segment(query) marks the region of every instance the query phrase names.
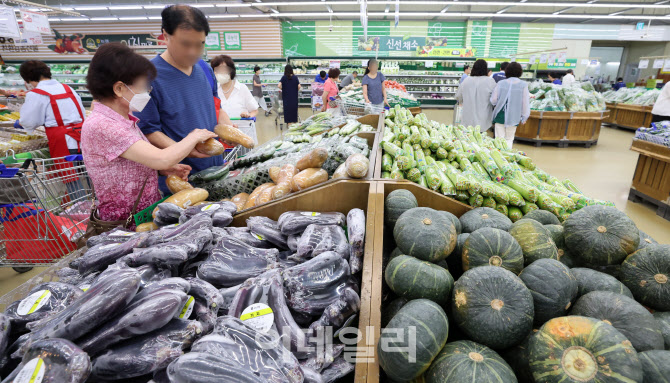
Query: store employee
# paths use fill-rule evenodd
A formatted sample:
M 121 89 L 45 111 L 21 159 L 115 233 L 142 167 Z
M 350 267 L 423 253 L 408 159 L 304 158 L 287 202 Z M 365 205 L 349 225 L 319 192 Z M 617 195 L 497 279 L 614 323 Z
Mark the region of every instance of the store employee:
M 175 144 L 183 139 L 194 129 L 203 129 L 212 130 L 217 124 L 217 120 L 214 99 L 217 95 L 216 88 L 210 87 L 209 76 L 205 71 L 210 69 L 198 64 L 204 49 L 205 39 L 210 30 L 206 17 L 199 9 L 184 5 L 171 5 L 162 11 L 162 31 L 166 40 L 167 50 L 151 60 L 157 71 L 157 76 L 152 82 L 151 99 L 142 111 L 134 114 L 139 120 L 138 126 L 153 145 L 161 149 Z M 223 165 L 223 156 L 210 157 L 193 149 L 188 157 L 182 163 L 191 166 L 193 173 L 217 165 Z M 220 111 L 219 121 L 230 124 L 230 120 L 224 111 Z M 159 182 L 162 191 L 167 192 L 165 177 L 160 177 Z

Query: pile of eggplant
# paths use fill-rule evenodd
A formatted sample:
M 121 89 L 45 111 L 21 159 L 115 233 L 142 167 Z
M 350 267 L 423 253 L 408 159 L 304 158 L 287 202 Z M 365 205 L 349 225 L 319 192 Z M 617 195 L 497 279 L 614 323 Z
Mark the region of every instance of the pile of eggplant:
M 281 215 L 277 221 L 264 217 L 249 217 L 246 227 L 229 227 L 237 207 L 231 202 L 203 204 L 183 209 L 171 204 L 160 204 L 154 220 L 163 226 L 154 231 L 137 233 L 118 228 L 88 240 L 88 251 L 58 272 L 59 281 L 39 284 L 25 298 L 10 304 L 0 316 L 0 373 L 4 383 L 36 382 L 49 383 L 115 382 L 192 383 L 237 382 L 334 382 L 352 372 L 355 366 L 343 356 L 345 347 L 336 337 L 342 329 L 353 325 L 360 307 L 360 275 L 365 237 L 365 213 L 353 208 L 346 217 L 341 213 L 291 211 Z M 332 334 L 325 344 L 323 334 Z

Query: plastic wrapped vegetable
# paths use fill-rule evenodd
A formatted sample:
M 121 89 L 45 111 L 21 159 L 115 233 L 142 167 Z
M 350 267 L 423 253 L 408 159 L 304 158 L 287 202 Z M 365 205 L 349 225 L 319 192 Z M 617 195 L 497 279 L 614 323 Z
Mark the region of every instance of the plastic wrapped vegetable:
M 78 264 L 78 269 L 80 274 L 85 275 L 94 272 L 103 270 L 120 258 L 132 252 L 134 248 L 140 248 L 144 247 L 150 243 L 148 240 L 154 231 L 150 233 L 135 233 L 128 241 L 121 243 L 115 243 L 98 245 L 92 248 L 88 249 L 84 255 L 80 257 Z
M 342 326 L 347 318 L 360 310 L 360 297 L 353 288 L 346 288 L 341 293 L 340 298 L 326 308 L 320 318 L 309 326 L 313 334 L 317 334 L 319 330 L 331 326 L 337 328 Z
M 119 261 L 134 267 L 147 264 L 154 264 L 160 267 L 174 265 L 178 265 L 197 255 L 207 243 L 211 242 L 212 238 L 211 230 L 201 229 L 192 233 L 190 237 L 155 245 L 148 248 L 140 249 L 136 249 L 131 253 L 119 259 Z
M 281 249 L 288 249 L 287 240 L 287 236 L 282 233 L 277 222 L 266 217 L 257 216 L 247 219 L 247 226 L 251 234 L 257 237 L 268 241 Z
M 282 214 L 278 219 L 278 223 L 282 233 L 286 235 L 297 234 L 303 232 L 310 224 L 325 225 L 338 225 L 343 226 L 345 222 L 345 216 L 341 213 L 337 212 L 325 213 L 301 211 L 290 211 Z
M 242 286 L 242 284 L 234 286 L 220 289 L 219 292 L 223 300 L 222 306 L 219 310 L 219 313 L 221 316 L 228 315 L 228 311 L 231 304 L 237 292 Z
M 216 156 L 224 154 L 225 149 L 219 140 L 213 138 L 209 138 L 209 139 L 203 142 L 199 142 L 195 147 L 196 150 L 201 153 L 206 154 L 210 156 Z
M 346 361 L 344 357 L 340 356 L 341 357 L 336 358 L 330 366 L 322 371 L 323 383 L 331 383 L 335 382 L 344 377 L 355 370 L 355 365 Z
M 328 174 L 326 170 L 318 168 L 309 168 L 302 171 L 294 176 L 292 182 L 292 191 L 299 191 L 319 184 L 328 180 Z
M 292 352 L 299 358 L 309 357 L 309 353 L 306 351 L 307 339 L 305 334 L 293 319 L 286 302 L 282 278 L 279 270 L 271 270 L 255 278 L 247 280 L 238 291 L 229 309 L 229 315 L 240 319 L 261 332 L 267 332 L 271 330 L 280 337 L 288 337 Z M 262 315 L 273 315 L 263 321 Z
M 252 247 L 266 249 L 272 248 L 275 246 L 266 239 L 261 237 L 257 235 L 252 234 L 247 227 L 230 227 L 225 230 L 231 237 L 235 238 Z
M 217 314 L 219 309 L 223 306 L 224 301 L 219 290 L 209 283 L 198 278 L 186 278 L 190 285 L 189 295 L 191 295 L 196 299 L 202 302 L 206 307 L 214 312 L 214 314 Z
M 352 275 L 361 270 L 363 265 L 364 247 L 366 224 L 365 213 L 360 209 L 351 209 L 347 215 L 347 227 L 349 242 L 351 246 L 351 254 L 349 258 L 350 270 Z
M 6 309 L 3 318 L 8 318 L 11 322 L 11 328 L 14 333 L 19 333 L 23 331 L 27 323 L 36 321 L 59 312 L 63 310 L 83 294 L 83 291 L 77 287 L 72 285 L 58 282 L 46 282 L 38 285 L 31 290 L 26 298 L 11 303 Z
M 347 172 L 346 165 L 347 164 L 343 163 L 339 165 L 335 171 L 332 177 L 332 179 L 344 178 L 348 177 Z
M 5 356 L 5 351 L 8 345 L 11 332 L 11 324 L 10 319 L 7 315 L 0 313 L 0 356 Z
M 245 193 L 239 193 L 231 198 L 231 202 L 232 202 L 236 205 L 237 209 L 237 211 L 243 210 L 244 206 L 249 198 L 249 194 Z
M 232 222 L 232 214 L 237 213 L 237 206 L 232 202 L 228 201 L 226 202 L 207 203 L 194 206 L 192 206 L 184 210 L 180 217 L 180 223 L 183 223 L 187 221 L 197 214 L 205 214 L 211 217 L 213 222 L 213 225 L 219 227 L 225 227 Z
M 194 205 L 199 202 L 207 200 L 209 194 L 206 189 L 198 188 L 193 188 L 180 191 L 172 195 L 166 199 L 163 203 L 171 203 L 179 207 L 184 208 Z
M 166 202 L 161 202 L 156 208 L 153 215 L 155 223 L 156 223 L 160 226 L 163 226 L 179 222 L 179 218 L 184 210 L 183 208 L 176 205 L 172 203 Z
M 275 186 L 275 184 L 273 183 L 266 183 L 260 185 L 252 191 L 247 200 L 247 201 L 243 207 L 243 209 L 247 209 L 251 208 L 255 206 L 257 197 L 267 188 Z
M 348 177 L 359 179 L 364 178 L 367 174 L 369 166 L 369 162 L 368 158 L 361 154 L 353 154 L 347 158 L 345 164 Z
M 170 227 L 164 227 L 156 231 L 148 233 L 149 237 L 148 242 L 152 244 L 162 243 L 189 238 L 195 231 L 202 229 L 212 230 L 212 218 L 205 214 L 198 214 L 183 224 L 174 225 Z M 143 248 L 147 246 L 139 246 Z
M 183 190 L 191 189 L 194 187 L 190 183 L 175 175 L 171 175 L 166 178 L 166 184 L 171 193 L 175 194 Z
M 238 129 L 232 126 L 223 124 L 219 124 L 214 127 L 214 131 L 219 137 L 224 140 L 236 144 L 240 144 L 249 149 L 253 148 L 255 144 L 253 139 L 247 135 L 243 133 Z
M 33 343 L 27 350 L 21 362 L 11 374 L 4 379 L 3 383 L 46 383 L 82 383 L 86 381 L 91 372 L 91 363 L 88 355 L 73 343 L 63 339 L 45 339 Z
M 278 249 L 262 249 L 252 247 L 234 238 L 223 238 L 212 251 L 208 259 L 198 267 L 198 277 L 218 287 L 229 287 L 237 285 L 249 279 L 259 275 L 268 270 L 278 267 L 277 259 Z
M 287 289 L 287 303 L 294 311 L 315 316 L 322 314 L 324 309 L 339 299 L 342 292 L 348 285 L 350 281 L 350 268 L 348 262 L 335 252 L 328 252 L 319 255 L 308 261 L 283 271 L 284 283 Z
M 150 333 L 123 342 L 107 350 L 93 360 L 92 376 L 99 379 L 117 380 L 128 379 L 148 374 L 167 367 L 169 363 L 179 357 L 184 349 L 190 347 L 194 340 L 203 333 L 202 325 L 196 321 L 189 321 L 178 319 L 172 319 L 168 324 Z
M 327 159 L 328 157 L 328 149 L 321 147 L 319 147 L 314 149 L 309 153 L 300 159 L 296 164 L 296 168 L 300 171 L 311 168 L 321 168 Z

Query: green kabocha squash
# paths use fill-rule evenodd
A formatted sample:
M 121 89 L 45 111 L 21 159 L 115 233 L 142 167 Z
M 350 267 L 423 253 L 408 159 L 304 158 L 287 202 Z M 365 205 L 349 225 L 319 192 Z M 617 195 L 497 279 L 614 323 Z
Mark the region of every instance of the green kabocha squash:
M 640 241 L 638 246 L 638 250 L 639 250 L 645 247 L 650 244 L 657 244 L 658 242 L 650 236 L 641 230 L 639 231 L 640 237 Z
M 400 255 L 389 262 L 384 274 L 386 283 L 393 292 L 400 296 L 410 299 L 417 299 L 422 298 L 431 300 L 439 304 L 444 305 L 448 301 L 454 282 L 453 278 L 447 269 L 432 263 L 420 260 L 411 256 L 404 255 Z
M 402 297 L 398 297 L 386 305 L 382 308 L 381 317 L 381 324 L 382 328 L 385 328 L 391 320 L 403 306 L 410 301 L 406 298 Z
M 552 213 L 548 211 L 544 210 L 534 210 L 523 216 L 523 218 L 528 219 L 532 219 L 537 221 L 544 225 L 560 225 L 559 219 Z
M 418 203 L 415 196 L 410 191 L 403 189 L 399 189 L 391 192 L 386 196 L 384 207 L 384 222 L 389 228 L 393 228 L 398 218 L 407 210 L 418 207 Z
M 530 339 L 530 367 L 536 383 L 584 382 L 589 383 L 641 383 L 643 375 L 637 353 L 628 339 L 612 326 L 601 320 L 579 316 L 569 316 L 551 319 Z
M 571 270 L 574 276 L 576 277 L 578 285 L 578 296 L 581 296 L 593 291 L 608 291 L 624 295 L 628 297 L 633 298 L 631 291 L 622 283 L 610 275 L 594 270 L 586 268 L 572 268 Z
M 385 328 L 397 330 L 382 332 L 377 347 L 377 353 L 380 366 L 386 373 L 389 378 L 395 381 L 408 381 L 418 377 L 429 368 L 433 360 L 444 346 L 448 337 L 449 327 L 447 316 L 444 311 L 438 304 L 426 299 L 417 299 L 409 302 L 400 309 Z M 411 354 L 409 349 L 411 345 L 415 345 L 413 358 L 412 362 L 410 358 Z M 410 336 L 410 330 L 415 331 L 413 340 Z M 400 353 L 399 348 L 405 350 Z
M 645 305 L 655 310 L 662 311 L 670 311 L 670 245 L 651 244 L 646 247 L 628 256 L 621 266 L 621 280 L 631 291 L 636 300 Z
M 660 350 L 652 350 L 638 353 L 638 356 L 641 363 L 644 377 L 643 379 L 643 383 L 670 383 L 670 351 Z
M 556 260 L 552 259 L 539 259 L 528 266 L 523 270 L 519 276 L 530 291 L 533 297 L 534 307 L 534 322 L 538 327 L 550 319 L 565 315 L 577 296 L 578 290 L 578 284 L 576 279 L 568 267 Z
M 557 225 L 551 224 L 549 225 L 544 225 L 545 228 L 549 233 L 557 248 L 558 254 L 558 260 L 562 263 L 571 268 L 578 266 L 578 262 L 575 256 L 568 250 L 564 240 L 564 229 L 562 225 Z
M 444 211 L 440 211 L 451 220 L 454 225 L 456 229 L 457 235 L 460 235 L 462 232 L 462 227 L 459 219 L 453 214 L 449 212 Z
M 534 330 L 520 343 L 500 353 L 503 358 L 510 366 L 514 372 L 519 383 L 535 383 L 530 367 L 530 358 L 529 345 L 531 337 L 539 330 Z
M 456 244 L 457 235 L 454 225 L 448 217 L 441 212 L 430 208 L 421 207 L 408 210 L 399 217 L 394 228 L 393 233 L 394 238 L 397 245 L 404 254 L 412 256 L 425 261 L 436 262 L 445 259 L 453 250 Z
M 484 266 L 498 266 L 517 274 L 523 269 L 524 262 L 522 249 L 514 238 L 507 232 L 499 229 L 491 228 L 482 228 L 472 233 L 465 242 L 462 252 L 462 266 L 465 271 L 475 267 Z
M 481 228 L 488 227 L 496 228 L 507 231 L 509 230 L 512 224 L 511 220 L 506 216 L 494 209 L 486 207 L 480 207 L 464 213 L 460 218 L 463 233 L 471 233 Z
M 571 314 L 590 317 L 605 321 L 614 327 L 631 341 L 632 345 L 638 352 L 650 350 L 664 350 L 664 340 L 659 325 L 650 312 L 632 298 L 608 291 L 593 291 L 579 298 L 573 307 Z
M 462 252 L 464 245 L 465 241 L 470 237 L 470 233 L 463 233 L 457 236 L 457 243 L 452 253 L 446 260 L 450 272 L 455 279 L 459 278 L 463 274 L 462 263 Z
M 558 259 L 558 249 L 553 241 L 549 232 L 542 224 L 537 221 L 529 219 L 521 219 L 513 224 L 509 232 L 519 244 L 523 252 L 525 265 L 528 265 L 539 259 Z
M 470 339 L 494 349 L 504 349 L 512 346 L 522 341 L 532 329 L 534 311 L 533 306 L 533 298 L 530 292 L 519 278 L 511 272 L 500 267 L 490 266 L 484 266 L 471 269 L 465 272 L 454 285 L 452 300 L 452 314 L 457 324 Z
M 662 334 L 664 339 L 665 349 L 670 351 L 670 312 L 663 312 L 657 311 L 652 314 L 658 323 Z
M 565 242 L 569 250 L 579 258 L 582 262 L 595 265 L 610 265 L 619 264 L 630 254 L 637 250 L 639 243 L 639 230 L 631 219 L 622 212 L 613 207 L 598 205 L 590 205 L 575 212 L 564 222 Z
M 614 265 L 600 266 L 586 263 L 579 266 L 591 269 L 611 276 L 619 280 L 621 279 L 621 264 Z
M 517 379 L 511 368 L 498 353 L 487 347 L 471 341 L 458 341 L 451 343 L 447 343 L 434 360 L 430 367 L 424 374 L 424 378 L 427 383 L 460 382 L 495 383 L 516 383 Z

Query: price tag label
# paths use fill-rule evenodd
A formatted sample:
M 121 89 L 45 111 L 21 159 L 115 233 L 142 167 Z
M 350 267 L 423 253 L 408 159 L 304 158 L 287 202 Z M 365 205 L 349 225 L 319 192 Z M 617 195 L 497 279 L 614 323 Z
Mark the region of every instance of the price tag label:
M 256 303 L 247 307 L 242 313 L 240 318 L 244 323 L 261 332 L 268 332 L 272 327 L 274 320 L 273 310 L 268 305 L 261 303 Z

